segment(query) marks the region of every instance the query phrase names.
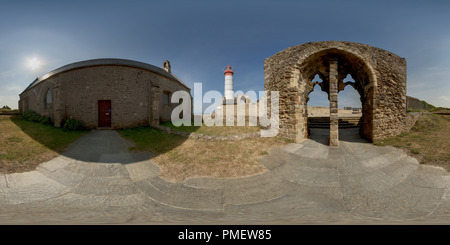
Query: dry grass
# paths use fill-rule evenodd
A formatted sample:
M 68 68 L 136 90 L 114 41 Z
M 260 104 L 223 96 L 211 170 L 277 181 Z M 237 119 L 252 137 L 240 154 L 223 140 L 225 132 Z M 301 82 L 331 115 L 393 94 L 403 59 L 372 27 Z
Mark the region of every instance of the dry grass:
M 151 159 L 155 163 L 159 165 L 162 171 L 162 177 L 170 181 L 181 181 L 187 178 L 197 176 L 204 176 L 226 178 L 245 176 L 260 173 L 266 170 L 259 160 L 262 156 L 267 155 L 270 149 L 284 145 L 287 142 L 277 137 L 271 138 L 257 138 L 240 141 L 212 141 L 189 139 L 174 135 L 170 135 L 148 127 L 135 129 L 123 130 L 118 131 L 123 135 L 136 143 L 136 146 L 130 150 L 143 151 L 149 151 L 158 155 Z M 223 128 L 229 128 L 226 135 L 230 135 L 231 132 L 243 132 L 243 127 L 210 127 L 209 132 L 214 135 L 219 132 L 223 134 Z M 204 130 L 199 128 L 196 132 Z
M 86 132 L 65 132 L 61 129 L 48 125 L 23 120 L 21 116 L 0 115 L 0 173 L 14 173 L 30 171 L 34 170 L 40 163 L 45 162 L 59 155 L 66 147 L 70 143 Z
M 204 176 L 226 178 L 237 177 L 251 175 L 263 172 L 266 170 L 259 160 L 262 156 L 267 155 L 271 148 L 283 145 L 283 141 L 272 138 L 260 138 L 242 141 L 203 141 L 190 139 L 186 140 L 183 144 L 163 154 L 161 154 L 152 159 L 157 164 L 162 168 L 162 177 L 175 181 L 179 181 L 189 177 L 198 176 Z
M 376 142 L 377 145 L 390 145 L 401 148 L 406 149 L 408 153 L 418 159 L 423 164 L 436 165 L 444 168 L 450 172 L 450 115 L 428 114 L 430 115 L 425 115 L 420 118 L 409 132 L 401 134 L 395 137 Z
M 204 125 L 200 126 L 184 126 L 184 125 L 177 127 L 173 125 L 173 124 L 169 122 L 161 125 L 164 126 L 172 128 L 178 131 L 185 132 L 193 132 L 201 134 L 208 135 L 213 136 L 211 135 L 223 136 L 238 135 L 242 134 L 259 132 L 260 128 L 256 126 L 226 126 L 225 122 L 222 126 L 208 126 Z
M 16 125 L 10 120 L 10 116 L 0 116 L 0 172 L 5 173 L 30 171 L 36 168 L 40 163 L 51 159 L 57 156 L 56 152 L 50 150 L 43 145 L 38 143 L 25 133 Z

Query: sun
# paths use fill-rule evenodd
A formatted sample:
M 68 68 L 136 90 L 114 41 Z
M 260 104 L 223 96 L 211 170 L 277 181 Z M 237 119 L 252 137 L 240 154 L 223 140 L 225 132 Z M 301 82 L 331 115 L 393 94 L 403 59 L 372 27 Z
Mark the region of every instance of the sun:
M 36 70 L 40 67 L 42 63 L 41 62 L 38 58 L 34 57 L 29 59 L 28 58 L 27 65 L 30 69 L 34 71 L 35 70 Z

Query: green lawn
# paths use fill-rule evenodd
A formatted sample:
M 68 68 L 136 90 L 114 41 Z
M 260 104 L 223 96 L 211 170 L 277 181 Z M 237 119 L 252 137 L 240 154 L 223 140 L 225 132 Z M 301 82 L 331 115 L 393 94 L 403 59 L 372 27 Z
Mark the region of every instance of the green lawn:
M 28 121 L 24 120 L 21 116 L 11 116 L 11 121 L 17 126 L 25 133 L 29 136 L 48 148 L 57 152 L 61 152 L 72 142 L 77 139 L 81 136 L 89 132 L 91 130 L 69 131 L 65 131 L 61 128 L 54 127 L 53 125 L 47 125 L 35 122 Z
M 54 127 L 51 125 L 45 125 L 40 123 L 27 121 L 20 116 L 4 116 L 0 116 L 0 172 L 5 173 L 31 171 L 38 165 L 55 157 L 64 151 L 69 144 L 88 132 L 87 130 L 81 131 L 64 131 L 63 129 Z
M 269 138 L 259 138 L 249 139 L 242 141 L 215 141 L 191 139 L 184 137 L 165 133 L 150 127 L 142 127 L 140 128 L 117 130 L 124 137 L 135 143 L 136 146 L 129 149 L 135 151 L 147 151 L 157 154 L 152 159 L 162 170 L 162 176 L 168 180 L 176 181 L 180 181 L 186 178 L 196 176 L 205 176 L 225 178 L 232 177 L 236 177 L 260 173 L 266 169 L 259 161 L 262 156 L 267 155 L 270 149 L 284 145 L 285 141 L 277 137 Z M 245 132 L 244 127 L 214 127 L 208 132 L 213 133 L 227 129 L 228 133 Z M 196 129 L 192 127 L 181 127 L 180 131 L 188 132 L 192 132 Z M 205 132 L 200 129 L 208 127 L 200 127 L 196 132 Z
M 412 154 L 417 155 L 421 162 L 425 164 L 430 163 L 447 168 L 450 162 L 450 115 L 429 114 L 421 117 L 412 128 L 409 132 L 403 133 L 397 136 L 376 142 L 374 144 L 383 146 L 390 145 L 396 147 L 405 148 L 409 150 Z
M 135 143 L 135 147 L 130 148 L 130 150 L 135 151 L 148 151 L 153 153 L 158 154 L 166 152 L 175 147 L 183 142 L 186 138 L 177 135 L 167 134 L 156 129 L 149 127 L 141 127 L 137 128 L 131 129 L 126 129 L 116 130 L 123 136 L 131 140 Z

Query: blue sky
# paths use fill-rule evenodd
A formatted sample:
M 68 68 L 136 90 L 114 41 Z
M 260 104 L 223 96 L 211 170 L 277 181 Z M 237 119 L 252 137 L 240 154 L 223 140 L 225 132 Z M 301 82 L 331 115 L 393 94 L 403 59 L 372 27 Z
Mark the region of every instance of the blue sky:
M 120 1 L 44 1 L 25 1 L 15 0 L 0 2 L 0 107 L 6 105 L 17 109 L 18 95 L 37 77 L 66 64 L 89 59 L 102 58 L 117 58 L 132 59 L 161 67 L 164 60 L 168 59 L 172 66 L 172 72 L 192 88 L 197 81 L 203 83 L 203 91 L 217 90 L 223 93 L 224 83 L 223 71 L 228 64 L 234 69 L 234 90 L 261 91 L 264 87 L 264 59 L 291 46 L 313 41 L 335 40 L 359 42 L 387 50 L 405 58 L 407 62 L 407 94 L 438 106 L 450 107 L 450 1 L 320 1 L 236 1 L 232 0 L 224 1 L 138 1 L 134 0 Z M 361 105 L 355 91 L 340 92 L 339 107 Z M 309 104 L 328 106 L 326 93 L 313 92 Z M 27 64 L 28 60 L 35 57 L 40 63 L 39 68 L 31 69 Z

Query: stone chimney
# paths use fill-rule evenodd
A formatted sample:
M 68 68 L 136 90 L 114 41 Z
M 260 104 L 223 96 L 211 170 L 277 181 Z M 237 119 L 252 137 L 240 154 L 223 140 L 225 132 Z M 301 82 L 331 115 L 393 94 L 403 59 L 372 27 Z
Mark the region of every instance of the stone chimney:
M 171 66 L 169 61 L 167 60 L 166 59 L 163 63 L 163 69 L 169 73 L 171 73 Z

